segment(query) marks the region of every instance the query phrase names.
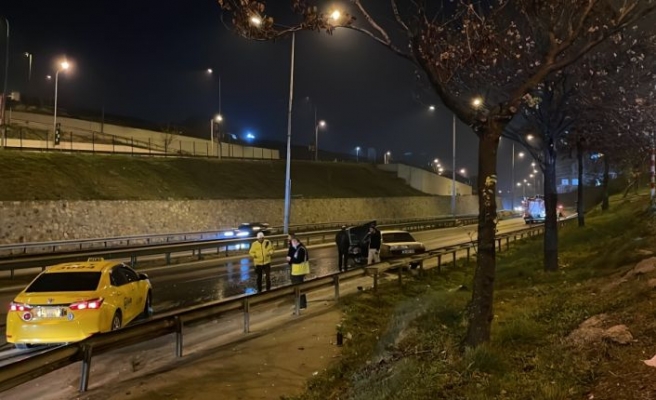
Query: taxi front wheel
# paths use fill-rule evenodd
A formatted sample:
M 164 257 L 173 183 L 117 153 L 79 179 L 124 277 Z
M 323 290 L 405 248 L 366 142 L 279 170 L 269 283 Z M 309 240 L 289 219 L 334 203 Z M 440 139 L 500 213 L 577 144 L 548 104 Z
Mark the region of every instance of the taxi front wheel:
M 120 329 L 122 324 L 122 318 L 120 310 L 117 310 L 114 315 L 112 320 L 111 329 L 112 331 Z

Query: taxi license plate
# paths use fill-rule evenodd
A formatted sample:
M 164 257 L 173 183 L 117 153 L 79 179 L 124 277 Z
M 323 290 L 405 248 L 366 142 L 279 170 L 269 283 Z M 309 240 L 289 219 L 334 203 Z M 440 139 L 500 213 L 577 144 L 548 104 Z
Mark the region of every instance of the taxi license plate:
M 402 254 L 411 254 L 415 253 L 415 250 L 414 249 L 410 249 L 408 250 L 404 250 L 403 249 Z
M 36 310 L 36 316 L 40 318 L 59 318 L 66 315 L 66 310 L 60 307 L 41 307 Z

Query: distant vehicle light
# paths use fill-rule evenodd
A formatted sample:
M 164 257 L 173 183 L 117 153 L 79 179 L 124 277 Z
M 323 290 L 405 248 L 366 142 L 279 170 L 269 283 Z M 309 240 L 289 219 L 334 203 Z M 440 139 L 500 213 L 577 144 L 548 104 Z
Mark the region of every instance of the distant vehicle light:
M 234 236 L 234 232 L 232 231 L 228 231 L 223 233 L 223 235 L 226 237 L 232 237 Z
M 245 237 L 249 235 L 249 232 L 244 232 L 241 231 L 237 232 L 236 236 L 239 237 Z

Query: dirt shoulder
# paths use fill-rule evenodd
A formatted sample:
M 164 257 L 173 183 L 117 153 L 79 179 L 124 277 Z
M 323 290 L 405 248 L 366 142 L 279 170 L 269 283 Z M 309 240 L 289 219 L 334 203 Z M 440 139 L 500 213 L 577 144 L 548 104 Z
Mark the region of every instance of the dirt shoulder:
M 303 391 L 307 380 L 315 374 L 320 374 L 335 360 L 340 357 L 340 347 L 335 345 L 336 325 L 340 322 L 341 312 L 334 307 L 322 313 L 299 318 L 263 335 L 214 349 L 209 349 L 176 365 L 171 365 L 159 369 L 146 376 L 99 388 L 77 398 L 93 400 L 108 399 L 136 400 L 165 399 L 192 399 L 197 400 L 222 398 L 243 400 L 272 399 L 299 394 Z

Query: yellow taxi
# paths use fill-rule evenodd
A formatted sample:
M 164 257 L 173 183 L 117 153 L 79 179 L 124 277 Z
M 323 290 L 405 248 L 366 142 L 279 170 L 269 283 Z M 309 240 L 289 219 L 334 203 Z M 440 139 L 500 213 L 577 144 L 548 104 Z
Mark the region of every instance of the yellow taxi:
M 20 293 L 14 299 L 7 314 L 6 329 L 6 341 L 13 344 L 18 348 L 26 348 L 31 345 L 54 344 L 73 342 L 82 340 L 96 333 L 119 329 L 141 315 L 147 317 L 152 314 L 152 286 L 147 276 L 139 273 L 121 262 L 98 259 L 88 259 L 90 261 L 59 264 L 48 268 L 40 274 Z

